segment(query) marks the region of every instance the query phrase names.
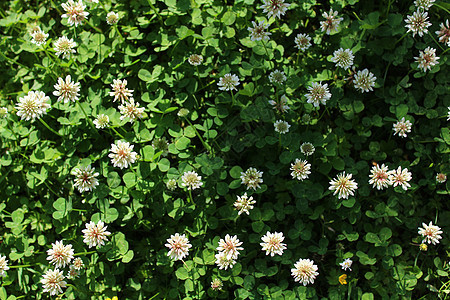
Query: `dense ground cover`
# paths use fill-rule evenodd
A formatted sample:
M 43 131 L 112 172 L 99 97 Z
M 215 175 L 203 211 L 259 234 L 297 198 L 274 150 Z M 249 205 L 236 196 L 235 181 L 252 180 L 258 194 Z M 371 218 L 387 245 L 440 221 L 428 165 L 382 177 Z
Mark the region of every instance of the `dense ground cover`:
M 417 299 L 446 298 L 450 290 L 449 265 L 449 151 L 450 138 L 449 119 L 449 3 L 428 1 L 280 1 L 141 0 L 107 1 L 15 0 L 1 2 L 0 85 L 0 217 L 2 221 L 0 248 L 1 299 L 104 299 L 116 296 L 120 299 Z

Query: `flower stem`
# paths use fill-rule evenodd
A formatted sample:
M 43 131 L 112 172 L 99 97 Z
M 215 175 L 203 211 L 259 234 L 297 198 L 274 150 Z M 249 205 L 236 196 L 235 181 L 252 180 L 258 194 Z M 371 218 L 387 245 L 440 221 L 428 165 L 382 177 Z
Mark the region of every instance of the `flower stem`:
M 79 101 L 77 101 L 77 103 L 84 115 L 90 125 L 94 131 L 95 132 L 100 136 L 100 135 L 97 129 L 90 118 L 88 116 L 86 112 L 83 107 Z
M 124 139 L 124 136 L 117 131 L 114 127 L 110 127 L 113 131 L 123 139 Z
M 48 129 L 55 134 L 61 137 L 63 136 L 57 132 L 53 129 L 41 118 L 39 118 L 39 121 Z
M 87 251 L 73 254 L 75 255 L 73 256 L 79 256 L 91 254 L 96 253 L 98 252 L 94 250 L 95 251 Z
M 189 199 L 191 203 L 192 201 L 192 204 L 195 204 L 193 200 L 192 193 L 191 189 L 188 189 L 189 195 Z

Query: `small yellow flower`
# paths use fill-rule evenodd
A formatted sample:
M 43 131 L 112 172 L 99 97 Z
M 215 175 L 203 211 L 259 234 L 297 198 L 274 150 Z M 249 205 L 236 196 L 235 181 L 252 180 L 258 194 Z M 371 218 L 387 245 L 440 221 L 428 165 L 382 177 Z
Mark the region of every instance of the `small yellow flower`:
M 108 297 L 109 298 L 104 299 L 107 300 L 118 300 L 118 297 L 116 296 L 115 295 L 112 299 Z
M 347 276 L 348 275 L 344 274 L 340 276 L 339 277 L 339 281 L 341 285 L 343 285 L 347 284 L 346 278 L 347 280 Z
M 419 249 L 422 251 L 427 251 L 427 244 L 423 243 L 421 245 L 420 243 Z

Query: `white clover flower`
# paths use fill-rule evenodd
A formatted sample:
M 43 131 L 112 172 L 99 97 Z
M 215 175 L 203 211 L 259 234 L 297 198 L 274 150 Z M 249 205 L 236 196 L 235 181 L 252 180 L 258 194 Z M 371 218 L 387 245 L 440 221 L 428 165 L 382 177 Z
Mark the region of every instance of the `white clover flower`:
M 269 35 L 271 35 L 271 33 L 266 31 L 269 26 L 269 24 L 265 24 L 264 20 L 259 22 L 259 23 L 254 22 L 256 21 L 252 21 L 253 27 L 249 27 L 247 28 L 250 32 L 250 39 L 253 41 L 270 40 Z
M 81 270 L 84 266 L 84 264 L 81 258 L 77 257 L 78 258 L 75 258 L 72 264 L 72 267 L 76 270 Z
M 65 267 L 65 266 L 70 264 L 70 263 L 73 258 L 74 251 L 71 244 L 69 244 L 65 246 L 62 242 L 63 241 L 57 241 L 54 243 L 52 243 L 52 249 L 47 250 L 48 257 L 47 258 L 50 262 L 50 263 L 54 264 L 56 268 Z
M 249 198 L 245 192 L 243 196 L 237 196 L 237 199 L 234 204 L 235 207 L 238 211 L 238 215 L 241 215 L 244 211 L 248 216 L 249 214 L 249 210 L 253 209 L 254 208 L 253 204 L 257 203 L 256 202 L 251 195 Z
M 38 30 L 34 30 L 31 34 L 32 39 L 31 42 L 37 46 L 41 46 L 41 45 L 45 44 L 46 41 L 49 35 L 48 34 L 44 32 L 38 27 Z
M 438 59 L 441 57 L 437 57 L 435 53 L 436 49 L 429 47 L 428 47 L 423 51 L 419 51 L 419 57 L 414 57 L 414 58 L 418 64 L 418 68 L 421 68 L 425 73 L 427 70 L 431 70 L 431 67 L 438 64 Z
M 306 34 L 300 33 L 295 37 L 294 41 L 296 45 L 296 46 L 299 50 L 304 51 L 308 49 L 311 45 L 310 40 L 311 42 L 311 38 L 310 36 Z
M 376 165 L 372 167 L 371 174 L 370 176 L 369 174 L 370 181 L 369 179 L 369 184 L 372 184 L 374 189 L 375 187 L 379 190 L 382 190 L 392 184 L 389 180 L 389 174 L 388 167 L 383 164 L 382 164 L 381 168 L 377 163 Z
M 152 146 L 157 152 L 162 151 L 163 151 L 161 155 L 163 157 L 168 155 L 169 151 L 169 144 L 166 138 L 164 137 L 160 138 L 154 138 L 154 140 L 152 142 Z
M 0 107 L 0 118 L 6 118 L 8 114 L 8 109 L 5 107 Z
M 273 100 L 269 100 L 268 103 L 274 107 L 272 108 L 282 113 L 283 113 L 290 109 L 290 108 L 287 104 L 287 97 L 284 95 L 283 94 L 280 98 L 279 102 L 277 102 Z
M 232 267 L 236 264 L 236 260 L 232 258 L 227 257 L 226 253 L 220 252 L 215 255 L 216 261 L 215 263 L 218 265 L 219 269 L 223 269 L 227 270 L 229 268 L 234 268 Z
M 60 77 L 58 80 L 57 84 L 54 85 L 55 90 L 53 93 L 54 96 L 58 96 L 57 102 L 58 101 L 64 101 L 64 103 L 69 103 L 67 102 L 72 101 L 74 102 L 80 99 L 77 97 L 81 95 L 78 93 L 80 90 L 80 83 L 78 82 L 73 82 L 70 75 L 67 75 L 64 82 L 64 79 Z
M 442 23 L 440 25 L 440 30 L 435 32 L 438 36 L 439 38 L 439 42 L 446 44 L 447 44 L 448 47 L 450 47 L 450 29 L 449 22 L 448 18 L 445 22 L 445 26 L 444 23 Z
M 294 163 L 291 164 L 291 175 L 293 178 L 301 181 L 308 178 L 308 176 L 311 172 L 310 171 L 311 165 L 305 160 L 296 159 Z
M 395 170 L 390 171 L 389 178 L 389 180 L 395 188 L 398 184 L 399 185 L 405 190 L 407 190 L 411 185 L 407 182 L 412 179 L 412 173 L 407 171 L 409 170 L 406 168 L 402 170 L 401 166 L 400 166 Z
M 113 25 L 118 23 L 119 19 L 119 14 L 114 12 L 109 12 L 107 15 L 106 20 L 108 25 Z
M 321 102 L 324 106 L 325 105 L 327 100 L 331 99 L 331 94 L 328 89 L 328 85 L 326 84 L 321 85 L 323 84 L 321 82 L 317 83 L 318 82 L 312 82 L 310 86 L 308 88 L 309 93 L 304 95 L 307 99 L 307 103 L 310 103 L 314 105 L 314 107 L 318 107 Z
M 307 259 L 299 259 L 295 264 L 293 269 L 291 269 L 291 273 L 297 283 L 297 280 L 305 286 L 310 283 L 313 284 L 316 277 L 320 274 L 317 272 L 318 268 L 317 265 L 315 265 L 313 260 Z
M 286 80 L 287 79 L 283 71 L 276 70 L 272 72 L 271 72 L 269 76 L 269 79 L 271 83 L 276 83 L 282 85 Z
M 329 183 L 330 185 L 329 190 L 334 191 L 333 195 L 336 195 L 338 192 L 338 199 L 339 199 L 343 198 L 347 200 L 349 195 L 354 196 L 354 192 L 358 187 L 357 188 L 357 184 L 354 180 L 350 179 L 352 178 L 352 174 L 348 174 L 346 175 L 344 171 L 343 173 L 337 175 L 337 179 L 333 179 Z
M 76 49 L 72 49 L 78 45 L 72 40 L 74 39 L 69 39 L 65 36 L 61 36 L 54 44 L 54 50 L 56 51 L 55 55 L 59 57 L 62 53 L 62 57 L 63 59 L 68 58 L 70 58 L 71 54 L 76 53 Z
M 97 129 L 101 129 L 109 127 L 109 123 L 110 121 L 108 115 L 103 114 L 99 114 L 93 122 Z
M 407 137 L 407 133 L 411 132 L 412 124 L 409 120 L 406 120 L 405 122 L 405 117 L 401 117 L 403 118 L 397 122 L 398 123 L 393 124 L 394 135 L 398 134 L 401 137 Z
M 60 17 L 69 19 L 68 20 L 68 24 L 72 26 L 74 24 L 76 28 L 80 23 L 81 25 L 84 20 L 86 20 L 89 13 L 85 11 L 86 6 L 82 4 L 84 3 L 80 0 L 77 3 L 73 0 L 69 0 L 65 3 L 61 4 L 62 8 L 67 12 Z
M 46 110 L 50 108 L 50 105 L 46 102 L 51 99 L 47 96 L 46 96 L 44 92 L 38 91 L 29 91 L 27 95 L 19 98 L 19 101 L 16 107 L 17 111 L 17 115 L 23 120 L 34 122 L 37 119 L 41 119 L 42 115 L 46 114 Z
M 218 251 L 222 253 L 229 259 L 237 259 L 239 252 L 238 250 L 245 250 L 241 247 L 238 246 L 242 245 L 242 241 L 241 243 L 235 234 L 235 236 L 231 236 L 227 234 L 224 239 L 220 239 L 219 244 L 219 246 L 215 249 Z
M 67 282 L 64 281 L 64 277 L 63 272 L 57 268 L 54 270 L 47 270 L 43 277 L 40 281 L 42 283 L 43 287 L 43 292 L 49 292 L 51 296 L 60 294 L 63 292 L 62 288 L 66 288 L 66 286 Z
M 201 176 L 199 176 L 196 172 L 192 171 L 188 171 L 183 174 L 181 178 L 183 187 L 187 187 L 188 190 L 193 190 L 199 188 L 203 185 L 203 182 L 201 182 Z
M 339 17 L 337 17 L 338 12 L 331 9 L 329 13 L 325 12 L 321 15 L 327 20 L 323 21 L 320 21 L 321 29 L 321 31 L 325 31 L 327 33 L 326 34 L 330 35 L 332 31 L 338 31 L 338 27 L 343 18 Z
M 99 173 L 95 172 L 95 168 L 91 168 L 90 164 L 89 166 L 77 168 L 73 170 L 72 175 L 76 176 L 74 184 L 74 187 L 78 189 L 81 194 L 84 191 L 92 191 L 95 187 L 99 185 L 98 179 L 95 177 L 99 176 Z
M 438 183 L 442 183 L 446 182 L 447 178 L 446 174 L 442 173 L 438 173 L 436 176 L 436 180 Z
M 144 107 L 139 107 L 140 105 L 139 103 L 134 101 L 134 98 L 130 98 L 129 101 L 124 103 L 118 107 L 121 114 L 121 115 L 120 119 L 123 120 L 127 118 L 127 116 L 132 124 L 135 120 L 143 118 L 143 113 L 145 109 Z
M 271 234 L 268 230 L 266 234 L 261 238 L 263 242 L 259 244 L 262 246 L 262 251 L 266 251 L 266 255 L 271 255 L 272 257 L 276 254 L 280 255 L 281 256 L 286 248 L 286 244 L 282 243 L 284 239 L 283 232 L 277 233 L 278 232 L 272 233 Z
M 170 235 L 172 236 L 167 240 L 167 244 L 164 245 L 168 248 L 169 248 L 169 251 L 167 255 L 168 257 L 169 255 L 172 260 L 181 260 L 186 256 L 188 255 L 189 249 L 193 246 L 188 242 L 190 241 L 186 238 L 185 234 L 181 235 L 180 236 L 178 232 L 174 235 Z
M 108 240 L 107 235 L 108 237 L 111 233 L 105 230 L 107 229 L 107 228 L 101 220 L 99 220 L 96 225 L 93 221 L 89 221 L 91 222 L 85 224 L 86 228 L 82 230 L 84 239 L 83 242 L 87 244 L 89 248 L 98 246 L 99 247 L 104 245 Z
M 8 260 L 6 258 L 8 257 L 0 255 L 0 277 L 5 277 L 6 275 L 6 271 L 10 269 L 8 265 Z
M 285 133 L 289 132 L 289 128 L 292 127 L 286 121 L 278 120 L 274 123 L 275 131 L 281 134 L 285 134 Z
M 340 264 L 343 270 L 346 271 L 348 268 L 351 272 L 351 266 L 353 262 L 350 258 L 345 259 L 341 264 L 340 262 Z
M 418 234 L 422 235 L 423 238 L 422 243 L 423 243 L 427 242 L 428 244 L 432 243 L 433 245 L 438 244 L 440 239 L 442 239 L 443 238 L 439 235 L 442 234 L 441 228 L 437 226 L 432 224 L 431 220 L 428 226 L 424 223 L 422 223 L 423 228 L 418 227 Z
M 351 49 L 345 49 L 341 48 L 335 51 L 334 50 L 333 56 L 331 60 L 332 62 L 336 63 L 336 66 L 341 67 L 346 70 L 347 69 L 353 65 L 353 61 L 354 57 L 353 53 Z
M 369 72 L 368 68 L 357 72 L 354 76 L 353 82 L 355 89 L 360 90 L 361 93 L 366 92 L 373 91 L 373 88 L 375 85 L 376 78 L 373 73 Z
M 406 25 L 404 26 L 408 28 L 408 32 L 412 31 L 413 33 L 413 38 L 417 33 L 422 38 L 423 34 L 428 33 L 428 29 L 427 28 L 432 25 L 431 23 L 427 21 L 428 17 L 428 13 L 424 11 L 419 9 L 410 16 L 408 15 L 406 20 L 405 21 Z
M 202 64 L 203 60 L 203 56 L 201 55 L 195 54 L 193 54 L 189 56 L 188 60 L 189 64 L 194 65 L 192 66 L 197 66 L 201 64 Z
M 177 187 L 177 181 L 174 179 L 169 179 L 166 184 L 167 189 L 169 189 L 171 191 L 175 190 Z
M 448 122 L 450 119 L 450 107 L 448 107 L 448 111 L 447 120 Z
M 189 114 L 189 110 L 185 108 L 182 108 L 178 111 L 177 115 L 180 117 L 185 117 Z
M 135 162 L 137 158 L 137 153 L 133 151 L 134 145 L 129 145 L 131 144 L 127 142 L 123 142 L 119 140 L 115 144 L 111 144 L 111 147 L 109 157 L 110 157 L 114 167 L 118 167 L 122 169 L 124 168 L 128 168 L 128 166 Z
M 215 278 L 211 283 L 211 288 L 214 290 L 222 290 L 223 285 L 222 281 L 218 278 Z
M 272 17 L 281 19 L 281 16 L 284 15 L 287 9 L 290 5 L 291 4 L 285 3 L 284 4 L 284 0 L 264 0 L 264 4 L 259 8 L 263 8 L 263 13 L 267 13 L 267 18 L 270 19 L 271 15 Z
M 315 147 L 311 143 L 307 142 L 304 142 L 300 147 L 301 152 L 306 156 L 312 155 L 315 151 Z
M 228 91 L 229 90 L 237 90 L 236 86 L 237 86 L 240 84 L 239 79 L 236 75 L 229 73 L 220 78 L 218 83 L 219 89 L 220 90 Z
M 242 181 L 241 183 L 246 185 L 248 190 L 249 188 L 253 188 L 255 190 L 260 187 L 259 183 L 263 183 L 263 179 L 262 178 L 263 172 L 261 172 L 254 168 L 250 167 L 246 172 L 241 172 L 241 174 L 240 178 Z
M 79 277 L 80 273 L 80 271 L 74 268 L 72 264 L 69 268 L 69 270 L 67 274 L 67 278 L 72 280 L 78 277 Z
M 118 80 L 114 79 L 112 84 L 111 85 L 113 91 L 108 93 L 110 96 L 114 96 L 114 102 L 117 100 L 121 101 L 121 103 L 123 103 L 129 100 L 129 97 L 133 97 L 133 94 L 134 90 L 130 90 L 126 88 L 127 82 L 127 80 Z
M 436 0 L 415 0 L 414 3 L 414 4 L 417 8 L 421 8 L 422 9 L 427 10 L 432 6 L 435 1 Z

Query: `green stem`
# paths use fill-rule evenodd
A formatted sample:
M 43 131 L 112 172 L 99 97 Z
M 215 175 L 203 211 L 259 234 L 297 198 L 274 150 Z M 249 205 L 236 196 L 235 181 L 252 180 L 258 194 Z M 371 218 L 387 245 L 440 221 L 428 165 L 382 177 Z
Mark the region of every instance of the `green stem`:
M 272 62 L 270 60 L 270 56 L 268 50 L 264 41 L 263 39 L 262 42 L 262 43 L 266 52 L 267 56 L 269 60 L 269 63 L 272 64 Z M 274 66 L 271 66 L 272 69 Z
M 97 253 L 97 251 L 86 251 L 84 252 L 76 253 L 72 256 L 79 256 L 86 255 L 90 254 Z
M 92 118 L 89 118 L 86 112 L 83 107 L 79 101 L 76 101 L 81 110 L 91 127 L 94 131 L 95 132 L 100 136 L 100 135 L 97 129 L 93 123 L 91 119 Z
M 207 150 L 208 152 L 212 153 L 212 147 L 206 142 L 205 142 L 197 130 L 195 126 L 192 125 L 192 124 L 186 116 L 185 118 L 186 120 L 194 130 L 197 136 L 200 140 L 203 145 Z
M 19 265 L 9 266 L 10 269 L 22 268 L 34 266 L 42 264 L 40 263 L 35 263 L 37 264 L 33 264 Z
M 428 34 L 438 46 L 442 51 L 446 51 L 445 50 L 440 44 L 429 31 Z
M 123 139 L 125 139 L 123 135 L 118 132 L 114 127 L 110 127 L 118 136 L 119 134 L 119 138 L 120 137 Z
M 155 7 L 152 3 L 151 0 L 147 0 L 147 1 L 149 5 L 155 13 L 156 14 L 158 18 L 160 23 L 161 23 L 161 26 L 164 26 L 164 24 L 163 20 L 161 16 Z
M 350 300 L 351 298 L 351 290 L 352 290 L 351 286 L 351 282 L 349 279 L 348 286 L 348 291 L 347 300 Z
M 81 209 L 77 209 L 73 208 L 70 210 L 81 212 L 87 212 L 87 210 Z
M 189 195 L 189 199 L 191 203 L 192 201 L 192 204 L 195 204 L 193 200 L 192 193 L 191 189 L 188 189 Z
M 398 39 L 394 44 L 394 46 L 398 44 L 401 40 L 407 36 L 408 32 L 406 32 L 403 36 Z
M 196 68 L 196 69 L 199 82 L 201 86 L 202 88 L 203 86 L 201 80 L 199 70 L 197 65 Z
M 434 3 L 434 7 L 435 6 L 445 11 L 449 14 L 450 14 L 450 11 L 438 4 Z
M 61 137 L 63 136 L 57 132 L 53 129 L 41 118 L 39 118 L 39 121 L 48 129 L 55 134 Z

